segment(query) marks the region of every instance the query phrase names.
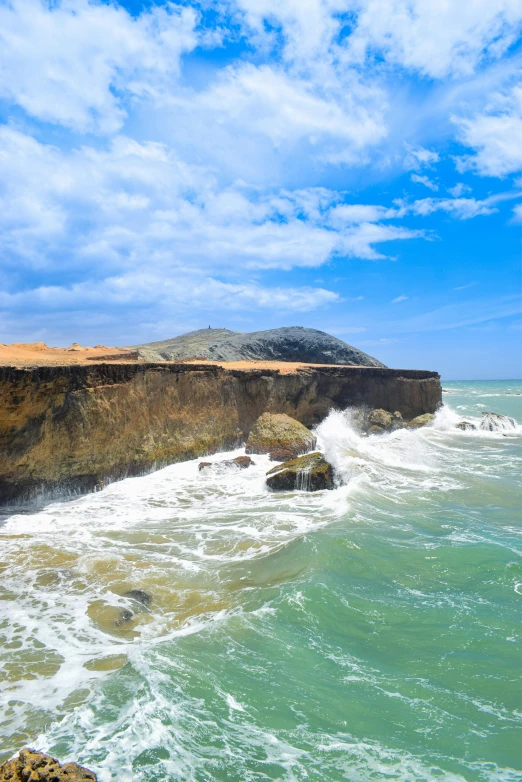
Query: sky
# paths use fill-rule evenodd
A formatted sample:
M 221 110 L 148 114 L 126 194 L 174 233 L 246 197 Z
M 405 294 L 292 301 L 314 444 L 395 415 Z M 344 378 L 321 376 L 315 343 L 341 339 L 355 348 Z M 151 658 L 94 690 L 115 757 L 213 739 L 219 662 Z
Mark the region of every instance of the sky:
M 127 345 L 167 338 L 208 325 L 244 332 L 299 324 L 327 331 L 394 367 L 435 369 L 447 379 L 522 377 L 521 255 L 522 231 L 522 2 L 515 0 L 211 0 L 179 3 L 0 0 L 0 343 L 45 341 L 48 345 Z

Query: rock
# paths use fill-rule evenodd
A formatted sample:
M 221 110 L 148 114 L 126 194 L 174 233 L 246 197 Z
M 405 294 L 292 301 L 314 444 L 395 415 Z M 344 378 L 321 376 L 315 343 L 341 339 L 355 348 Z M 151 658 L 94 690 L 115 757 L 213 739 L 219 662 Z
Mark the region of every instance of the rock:
M 267 472 L 267 485 L 270 490 L 275 491 L 301 490 L 306 491 L 315 491 L 334 488 L 332 467 L 319 452 L 314 452 L 283 463 L 273 468 Z
M 383 409 L 376 409 L 371 411 L 368 417 L 368 419 L 370 426 L 370 432 L 372 429 L 372 427 L 378 427 L 381 429 L 386 431 L 391 429 L 394 421 L 392 414 L 388 412 Z
M 125 624 L 131 621 L 134 615 L 130 610 L 126 609 L 121 609 L 119 618 L 114 621 L 114 627 L 120 627 Z
M 426 413 L 427 414 L 420 415 L 407 422 L 406 425 L 409 428 L 420 428 L 432 422 L 435 418 L 434 414 Z
M 285 414 L 265 413 L 258 418 L 251 431 L 247 441 L 245 450 L 247 454 L 254 453 L 262 454 L 271 453 L 280 448 L 290 452 L 294 458 L 310 451 L 316 446 L 316 437 L 301 423 Z
M 470 430 L 475 430 L 477 429 L 476 425 L 471 422 L 469 422 L 464 420 L 459 422 L 458 422 L 455 426 L 461 430 L 465 431 Z
M 245 469 L 256 464 L 249 456 L 239 456 L 229 460 L 225 460 L 218 462 L 210 463 L 212 462 L 200 462 L 199 467 L 200 471 L 207 468 L 232 467 L 238 467 L 241 469 Z
M 93 772 L 75 763 L 67 763 L 62 765 L 55 759 L 49 756 L 31 749 L 25 749 L 20 751 L 18 758 L 6 762 L 0 768 L 0 782 L 97 782 L 97 777 Z
M 499 431 L 512 430 L 517 428 L 517 421 L 513 418 L 505 415 L 488 412 L 483 412 L 479 427 L 481 430 L 490 431 Z
M 255 466 L 255 462 L 248 456 L 247 455 L 241 456 L 236 457 L 232 460 L 228 460 L 223 462 L 223 464 L 230 465 L 235 465 L 241 468 L 241 469 L 245 469 L 251 466 Z
M 139 589 L 131 589 L 124 593 L 123 597 L 132 599 L 144 606 L 144 607 L 149 608 L 152 602 L 152 596 L 143 590 Z
M 362 421 L 362 427 L 363 431 L 367 431 L 374 434 L 393 431 L 400 428 L 404 428 L 405 423 L 399 410 L 391 413 L 381 408 L 372 410 L 368 415 L 359 416 L 359 421 Z
M 290 460 L 294 458 L 294 454 L 290 450 L 282 448 L 276 448 L 270 452 L 269 457 L 270 461 L 282 462 Z

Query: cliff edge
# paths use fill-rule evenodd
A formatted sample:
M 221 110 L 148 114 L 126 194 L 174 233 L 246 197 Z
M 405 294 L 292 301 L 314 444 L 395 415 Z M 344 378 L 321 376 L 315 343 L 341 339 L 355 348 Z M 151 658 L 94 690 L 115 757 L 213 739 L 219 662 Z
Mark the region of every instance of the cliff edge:
M 440 376 L 435 372 L 372 367 L 312 366 L 285 373 L 272 369 L 230 369 L 208 364 L 143 363 L 139 364 L 104 364 L 25 368 L 0 367 L 0 504 L 43 494 L 89 491 L 112 480 L 138 474 L 172 463 L 235 447 L 245 442 L 255 421 L 264 412 L 286 413 L 310 427 L 321 421 L 331 409 L 363 406 L 401 412 L 405 420 L 437 409 L 441 402 Z

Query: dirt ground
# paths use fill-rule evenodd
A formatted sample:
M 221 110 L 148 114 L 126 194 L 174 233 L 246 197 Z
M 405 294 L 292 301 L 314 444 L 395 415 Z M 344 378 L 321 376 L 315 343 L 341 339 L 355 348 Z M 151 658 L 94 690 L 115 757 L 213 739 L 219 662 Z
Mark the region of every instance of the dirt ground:
M 108 347 L 101 345 L 90 347 L 83 347 L 75 343 L 67 348 L 59 348 L 49 347 L 44 342 L 29 343 L 0 344 L 0 366 L 30 367 L 43 366 L 64 366 L 78 364 L 89 365 L 97 363 L 146 363 L 135 352 L 128 348 Z M 246 370 L 255 368 L 260 369 L 277 369 L 283 374 L 288 374 L 307 367 L 316 366 L 332 366 L 321 364 L 308 364 L 297 362 L 259 361 L 236 361 L 232 362 L 208 361 L 194 359 L 181 362 L 164 362 L 169 363 L 204 364 L 221 366 L 228 369 Z

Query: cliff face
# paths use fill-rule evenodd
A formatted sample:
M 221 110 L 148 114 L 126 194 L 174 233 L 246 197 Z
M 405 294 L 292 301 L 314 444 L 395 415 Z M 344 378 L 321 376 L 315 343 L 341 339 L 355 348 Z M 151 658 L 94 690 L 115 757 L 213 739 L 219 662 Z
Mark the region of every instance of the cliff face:
M 361 405 L 400 411 L 405 419 L 436 410 L 441 402 L 440 378 L 436 372 L 350 367 L 320 367 L 283 375 L 273 370 L 227 370 L 218 366 L 173 364 L 107 365 L 90 366 L 44 367 L 26 370 L 0 366 L 0 503 L 30 496 L 40 492 L 89 491 L 106 481 L 146 472 L 156 467 L 233 447 L 244 441 L 257 417 L 265 411 L 287 413 L 310 427 L 324 418 L 330 409 Z

